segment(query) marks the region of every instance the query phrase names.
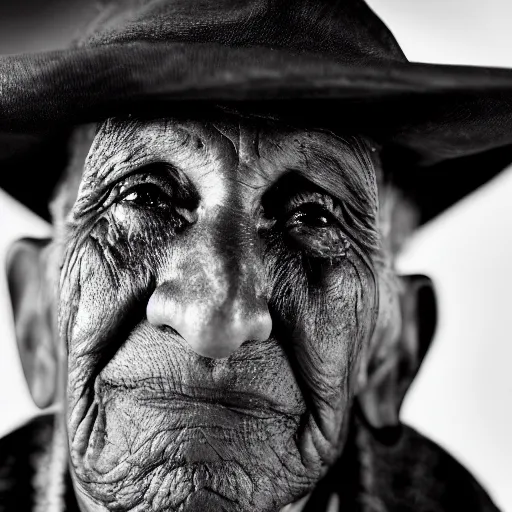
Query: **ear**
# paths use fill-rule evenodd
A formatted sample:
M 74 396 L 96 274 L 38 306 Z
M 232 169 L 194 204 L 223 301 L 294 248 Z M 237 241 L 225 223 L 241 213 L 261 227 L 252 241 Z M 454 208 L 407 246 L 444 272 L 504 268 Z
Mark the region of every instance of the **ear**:
M 46 254 L 50 239 L 39 240 L 26 238 L 16 241 L 10 249 L 7 259 L 7 274 L 14 319 L 16 337 L 23 369 L 30 392 L 36 405 L 41 408 L 49 406 L 53 401 L 56 393 L 57 373 L 57 349 L 54 336 L 53 315 L 53 298 L 49 281 L 46 277 Z
M 376 429 L 399 425 L 399 413 L 405 395 L 416 375 L 427 352 L 434 335 L 437 318 L 437 312 L 435 294 L 432 282 L 428 277 L 420 275 L 400 276 L 401 285 L 399 294 L 401 325 L 400 329 L 384 329 L 372 348 L 367 366 L 366 383 L 358 395 L 360 408 L 369 424 Z

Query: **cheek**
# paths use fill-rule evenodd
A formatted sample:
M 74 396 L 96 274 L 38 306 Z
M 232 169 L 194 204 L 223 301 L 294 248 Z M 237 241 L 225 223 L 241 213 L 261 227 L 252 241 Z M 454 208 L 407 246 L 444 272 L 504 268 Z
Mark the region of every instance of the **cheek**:
M 355 254 L 349 253 L 348 257 L 337 262 L 322 263 L 291 256 L 278 258 L 282 265 L 275 273 L 274 302 L 274 313 L 281 328 L 278 336 L 286 348 L 309 408 L 316 416 L 321 430 L 331 439 L 339 435 L 344 415 L 353 396 L 360 353 L 371 334 L 375 321 L 377 303 L 375 282 L 371 270 L 359 260 Z
M 369 338 L 376 320 L 377 304 L 376 283 L 372 273 L 356 256 L 352 255 L 338 266 L 334 266 L 327 269 L 324 279 L 320 280 L 317 292 L 322 298 L 317 304 L 317 325 L 321 348 L 335 360 L 337 359 L 346 366 L 351 366 L 361 347 Z M 340 351 L 344 356 L 336 356 Z
M 341 388 L 350 384 L 352 372 L 358 353 L 368 338 L 374 321 L 375 302 L 375 286 L 363 266 L 345 259 L 341 264 L 327 268 L 316 283 L 308 282 L 308 298 L 304 308 L 304 313 L 298 317 L 296 325 L 296 350 L 307 379 L 311 380 L 312 388 L 325 399 L 336 398 Z
M 112 215 L 96 221 L 91 228 L 78 230 L 70 235 L 61 276 L 61 289 L 59 305 L 59 324 L 61 336 L 66 344 L 68 352 L 68 393 L 72 410 L 77 401 L 93 386 L 94 379 L 106 363 L 111 359 L 135 324 L 145 315 L 145 305 L 154 285 L 157 260 L 161 265 L 164 255 L 159 248 L 163 244 L 168 244 L 168 237 L 160 231 L 160 237 L 153 236 L 157 226 L 146 223 L 147 230 L 136 229 L 136 221 L 119 222 Z

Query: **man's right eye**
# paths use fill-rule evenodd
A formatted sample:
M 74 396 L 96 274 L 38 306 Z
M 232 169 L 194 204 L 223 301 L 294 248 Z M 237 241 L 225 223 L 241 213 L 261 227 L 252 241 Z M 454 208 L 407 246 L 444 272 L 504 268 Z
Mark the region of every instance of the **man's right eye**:
M 170 205 L 170 197 L 158 186 L 152 183 L 142 183 L 130 187 L 124 191 L 121 192 L 120 196 L 117 200 L 118 203 L 123 203 L 140 208 L 146 208 L 150 209 L 159 208 L 168 208 Z

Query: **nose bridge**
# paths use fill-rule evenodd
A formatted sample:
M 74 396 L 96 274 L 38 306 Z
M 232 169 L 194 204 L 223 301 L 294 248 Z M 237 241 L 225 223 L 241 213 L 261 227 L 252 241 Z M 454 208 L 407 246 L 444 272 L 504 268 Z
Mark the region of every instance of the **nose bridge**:
M 196 270 L 184 273 L 197 276 L 194 283 L 197 288 L 196 299 L 209 312 L 211 324 L 224 325 L 221 329 L 227 332 L 238 324 L 243 323 L 248 327 L 254 317 L 261 315 L 262 310 L 267 310 L 264 269 L 258 242 L 251 232 L 251 227 L 241 219 L 236 219 L 232 212 L 227 218 L 227 222 L 216 226 L 215 234 L 210 240 L 211 244 L 200 251 L 193 251 L 195 255 L 200 255 L 194 265 Z
M 148 307 L 148 320 L 159 325 L 168 325 L 177 331 L 198 354 L 209 357 L 226 357 L 240 346 L 246 340 L 265 340 L 270 336 L 271 322 L 267 302 L 264 269 L 257 239 L 249 222 L 236 218 L 232 212 L 217 218 L 216 226 L 210 226 L 202 236 L 198 233 L 193 243 L 189 244 L 180 269 L 170 283 L 154 292 L 155 297 L 160 296 L 159 300 L 151 298 Z
M 225 214 L 224 222 L 218 226 L 213 249 L 208 255 L 214 262 L 218 262 L 221 280 L 225 283 L 227 294 L 227 303 L 240 304 L 250 303 L 256 298 L 263 298 L 264 292 L 264 269 L 260 246 L 253 223 L 248 219 L 248 215 L 244 215 L 232 211 Z

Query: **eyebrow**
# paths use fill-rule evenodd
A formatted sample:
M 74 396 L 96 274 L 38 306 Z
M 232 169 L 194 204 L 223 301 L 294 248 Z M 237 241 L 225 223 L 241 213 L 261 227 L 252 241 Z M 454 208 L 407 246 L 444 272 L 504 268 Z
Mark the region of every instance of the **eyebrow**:
M 308 148 L 304 153 L 305 165 L 295 168 L 294 172 L 298 173 L 340 201 L 357 202 L 364 210 L 372 215 L 376 216 L 378 204 L 374 164 L 371 159 L 359 145 L 347 145 L 337 154 L 328 154 L 321 148 Z
M 140 137 L 138 133 L 140 129 L 144 129 L 146 125 L 145 120 L 135 119 L 128 119 L 110 118 L 98 127 L 91 149 L 95 150 L 88 156 L 94 156 L 93 160 L 86 163 L 86 168 L 90 175 L 98 184 L 103 182 L 110 177 L 113 172 L 117 175 L 117 171 L 124 172 L 126 168 L 142 168 L 152 160 L 150 151 L 145 151 L 147 147 L 147 141 L 144 136 Z M 190 145 L 190 133 L 180 127 L 167 133 L 167 119 L 165 119 L 166 144 L 173 146 Z M 161 161 L 161 159 L 153 157 L 153 161 Z

